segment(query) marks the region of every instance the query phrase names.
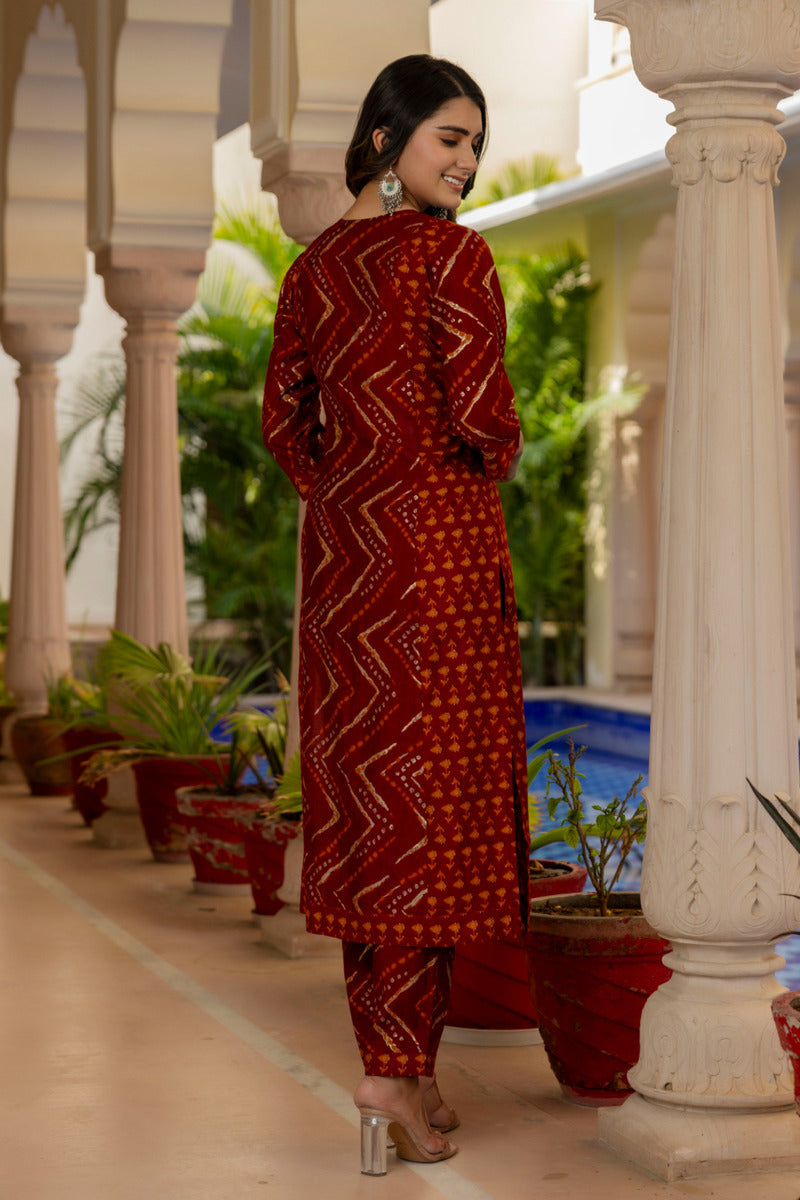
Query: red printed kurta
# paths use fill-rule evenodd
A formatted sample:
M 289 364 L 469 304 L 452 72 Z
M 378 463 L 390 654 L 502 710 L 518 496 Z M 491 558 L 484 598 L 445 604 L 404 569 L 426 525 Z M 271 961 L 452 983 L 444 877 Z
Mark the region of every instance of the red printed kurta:
M 513 457 L 520 429 L 502 359 L 505 334 L 504 306 L 490 251 L 478 233 L 424 214 L 404 212 L 332 225 L 294 262 L 281 289 L 263 409 L 264 441 L 308 503 L 303 535 L 299 689 L 305 848 L 301 901 L 309 930 L 355 942 L 437 946 L 465 940 L 517 939 L 525 923 L 528 855 L 526 758 L 517 626 L 509 555 L 497 485 Z

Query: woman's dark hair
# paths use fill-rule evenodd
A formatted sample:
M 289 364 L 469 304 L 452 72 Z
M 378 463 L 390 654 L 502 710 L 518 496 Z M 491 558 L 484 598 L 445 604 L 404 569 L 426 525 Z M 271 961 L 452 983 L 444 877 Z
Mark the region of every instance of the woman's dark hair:
M 480 111 L 483 133 L 476 155 L 479 161 L 485 147 L 487 122 L 485 97 L 477 84 L 463 68 L 449 61 L 424 54 L 404 56 L 387 65 L 379 74 L 367 93 L 358 116 L 355 130 L 345 158 L 346 184 L 351 193 L 356 197 L 368 182 L 383 174 L 400 155 L 409 139 L 421 122 L 427 120 L 446 102 L 463 96 L 473 101 Z M 374 130 L 384 128 L 389 136 L 382 152 L 375 150 L 372 138 Z M 466 183 L 462 195 L 466 196 L 473 188 L 474 175 Z

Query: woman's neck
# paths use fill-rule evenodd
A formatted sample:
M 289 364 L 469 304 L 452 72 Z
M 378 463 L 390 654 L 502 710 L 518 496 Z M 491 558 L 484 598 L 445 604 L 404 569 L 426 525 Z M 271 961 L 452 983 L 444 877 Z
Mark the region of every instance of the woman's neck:
M 381 204 L 377 181 L 369 181 L 363 188 L 351 206 L 343 213 L 343 219 L 353 220 L 376 217 L 384 214 L 384 210 Z M 396 211 L 421 211 L 419 205 L 406 193 Z

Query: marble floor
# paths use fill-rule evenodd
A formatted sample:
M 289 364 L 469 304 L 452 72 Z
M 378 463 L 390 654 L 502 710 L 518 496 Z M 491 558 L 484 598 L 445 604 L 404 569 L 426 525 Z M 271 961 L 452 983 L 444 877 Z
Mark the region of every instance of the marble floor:
M 614 1156 L 596 1139 L 596 1113 L 563 1102 L 540 1046 L 493 1048 L 444 1045 L 439 1059 L 442 1090 L 461 1115 L 460 1153 L 448 1163 L 424 1167 L 391 1160 L 387 1177 L 374 1179 L 359 1175 L 356 1116 L 350 1097 L 359 1075 L 338 960 L 285 959 L 262 943 L 247 900 L 201 896 L 191 892 L 189 866 L 153 864 L 144 847 L 101 851 L 63 798 L 31 798 L 4 763 L 0 786 L 0 1036 L 3 1086 L 0 1104 L 0 1200 L 390 1200 L 573 1200 L 658 1200 L 682 1196 L 731 1200 L 798 1200 L 800 1178 L 796 1172 L 698 1179 L 667 1185 Z

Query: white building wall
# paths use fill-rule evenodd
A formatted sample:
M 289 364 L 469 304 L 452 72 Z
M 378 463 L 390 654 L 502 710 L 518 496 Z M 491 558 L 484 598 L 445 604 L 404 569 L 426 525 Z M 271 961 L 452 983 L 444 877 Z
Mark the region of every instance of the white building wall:
M 473 74 L 488 99 L 490 138 L 482 173 L 485 178 L 496 173 L 505 163 L 543 153 L 555 156 L 567 174 L 576 168 L 578 144 L 578 96 L 574 82 L 586 74 L 589 0 L 446 0 L 439 0 L 430 8 L 431 54 L 453 60 Z
M 672 132 L 665 119 L 673 106 L 641 86 L 631 66 L 628 30 L 622 26 L 594 20 L 591 11 L 587 15 L 588 27 L 588 74 L 577 84 L 579 115 L 579 143 L 577 158 L 582 174 L 593 174 L 630 160 L 661 151 Z

